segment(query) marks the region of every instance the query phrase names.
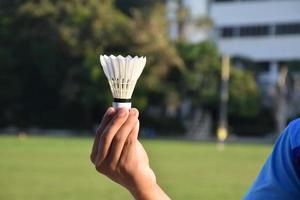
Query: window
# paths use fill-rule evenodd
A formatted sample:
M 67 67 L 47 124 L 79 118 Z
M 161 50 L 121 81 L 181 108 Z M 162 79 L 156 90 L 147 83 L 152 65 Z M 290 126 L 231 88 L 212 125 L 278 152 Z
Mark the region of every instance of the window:
M 270 69 L 270 63 L 268 62 L 257 62 L 255 66 L 257 71 L 261 73 L 262 72 L 268 72 Z
M 220 33 L 221 37 L 227 38 L 235 36 L 234 35 L 234 28 L 232 27 L 224 27 L 220 29 Z
M 270 27 L 268 26 L 244 26 L 240 28 L 240 35 L 241 37 L 252 36 L 262 36 L 269 35 L 270 31 Z
M 276 32 L 275 30 L 276 35 L 280 35 L 293 34 L 300 34 L 300 23 L 294 23 L 290 24 L 282 24 L 276 25 Z
M 289 24 L 278 24 L 266 25 L 246 26 L 235 26 L 222 27 L 219 29 L 219 33 L 220 37 L 224 38 L 243 37 L 258 37 L 262 36 L 281 35 L 285 35 L 300 34 L 300 23 L 291 23 Z

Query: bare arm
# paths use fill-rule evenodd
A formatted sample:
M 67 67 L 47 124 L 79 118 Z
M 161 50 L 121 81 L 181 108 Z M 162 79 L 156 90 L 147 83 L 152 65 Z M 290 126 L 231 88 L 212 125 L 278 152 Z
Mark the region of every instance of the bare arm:
M 168 200 L 170 199 L 158 185 L 156 182 L 156 177 L 149 165 L 149 160 L 147 154 L 139 141 L 137 140 L 139 128 L 138 111 L 137 109 L 133 108 L 128 111 L 127 109 L 121 109 L 117 110 L 113 108 L 109 108 L 105 114 L 97 130 L 95 139 L 91 155 L 91 160 L 95 166 L 98 172 L 110 178 L 110 179 L 123 186 L 138 200 Z

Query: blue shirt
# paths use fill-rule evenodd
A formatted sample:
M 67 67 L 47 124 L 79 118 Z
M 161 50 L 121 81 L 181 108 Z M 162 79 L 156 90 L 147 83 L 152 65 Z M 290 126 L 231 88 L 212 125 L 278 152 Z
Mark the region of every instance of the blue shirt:
M 274 147 L 273 151 L 264 165 L 256 180 L 246 195 L 245 194 L 244 200 L 300 200 L 300 118 L 290 123 L 278 139 Z

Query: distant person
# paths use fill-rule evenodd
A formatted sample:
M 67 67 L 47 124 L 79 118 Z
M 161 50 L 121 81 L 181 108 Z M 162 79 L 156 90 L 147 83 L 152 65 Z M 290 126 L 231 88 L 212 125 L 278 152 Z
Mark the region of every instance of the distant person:
M 134 108 L 129 110 L 109 108 L 105 114 L 98 128 L 91 155 L 91 159 L 98 171 L 123 186 L 133 195 L 135 199 L 142 200 L 165 200 L 170 199 L 164 191 L 157 185 L 155 174 L 149 166 L 149 162 L 148 157 L 143 147 L 137 139 L 139 129 L 138 110 Z M 261 171 L 256 180 L 244 198 L 246 200 L 300 200 L 300 120 L 296 120 L 291 123 L 281 135 L 276 143 L 273 151 Z

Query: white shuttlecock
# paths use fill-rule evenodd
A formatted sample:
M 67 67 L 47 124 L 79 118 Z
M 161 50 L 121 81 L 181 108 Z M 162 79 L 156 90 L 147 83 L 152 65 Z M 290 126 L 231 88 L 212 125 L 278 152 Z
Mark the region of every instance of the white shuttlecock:
M 129 56 L 125 57 L 119 55 L 117 57 L 112 55 L 108 56 L 104 55 L 100 55 L 100 61 L 104 72 L 108 80 L 114 100 L 113 101 L 113 107 L 117 108 L 124 107 L 131 108 L 131 99 L 136 83 L 142 72 L 146 63 L 146 57 L 136 57 L 138 56 L 133 57 Z

